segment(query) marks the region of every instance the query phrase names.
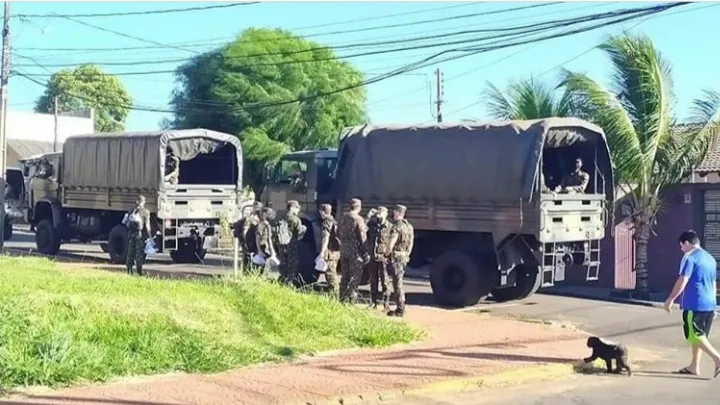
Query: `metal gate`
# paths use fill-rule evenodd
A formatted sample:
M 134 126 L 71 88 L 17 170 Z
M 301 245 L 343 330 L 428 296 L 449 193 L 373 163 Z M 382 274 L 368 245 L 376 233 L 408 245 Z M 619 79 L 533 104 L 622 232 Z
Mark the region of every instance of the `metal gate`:
M 615 278 L 614 287 L 617 289 L 635 289 L 636 280 L 634 269 L 635 261 L 635 248 L 632 225 L 628 222 L 622 221 L 616 225 L 614 230 L 615 260 Z
M 704 212 L 703 235 L 704 235 L 703 246 L 715 259 L 720 261 L 720 190 L 706 190 L 704 194 Z

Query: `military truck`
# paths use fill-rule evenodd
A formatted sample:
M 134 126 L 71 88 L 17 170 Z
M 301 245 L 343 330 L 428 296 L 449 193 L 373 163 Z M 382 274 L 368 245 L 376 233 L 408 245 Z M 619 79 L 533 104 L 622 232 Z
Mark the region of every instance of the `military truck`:
M 310 236 L 303 239 L 301 263 L 303 277 L 310 281 L 318 279 L 311 269 L 319 244 L 318 203 L 332 203 L 339 215 L 351 197 L 362 198 L 364 210 L 380 205 L 390 206 L 400 203 L 408 207 L 406 215 L 415 228 L 415 247 L 411 257 L 411 267 L 428 267 L 435 300 L 443 305 L 459 307 L 472 305 L 491 294 L 498 301 L 522 299 L 534 294 L 541 286 L 551 286 L 565 280 L 566 269 L 585 272 L 586 280 L 597 280 L 600 266 L 600 241 L 604 238 L 609 212 L 614 196 L 612 165 L 605 135 L 601 128 L 579 119 L 567 118 L 550 118 L 536 121 L 446 123 L 423 126 L 362 126 L 346 129 L 340 136 L 339 150 L 304 151 L 288 154 L 266 170 L 267 185 L 261 195 L 264 201 L 282 209 L 287 198 L 301 201 Z M 554 192 L 564 174 L 570 173 L 577 157 L 582 158 L 591 180 L 584 194 Z
M 122 223 L 125 214 L 133 207 L 138 195 L 146 196 L 146 207 L 151 213 L 151 225 L 157 246 L 161 252 L 168 252 L 174 261 L 180 263 L 193 263 L 202 261 L 207 251 L 217 245 L 222 218 L 231 222 L 239 219 L 243 207 L 252 205 L 252 201 L 243 201 L 242 184 L 242 152 L 240 143 L 235 136 L 203 129 L 129 133 L 103 133 L 68 137 L 61 153 L 44 155 L 22 163 L 35 166 L 30 181 L 28 220 L 36 229 L 36 246 L 41 254 L 55 255 L 64 241 L 79 240 L 83 242 L 106 241 L 105 249 L 114 263 L 125 263 L 127 230 Z M 165 182 L 166 158 L 170 151 L 179 161 L 179 177 L 176 185 Z

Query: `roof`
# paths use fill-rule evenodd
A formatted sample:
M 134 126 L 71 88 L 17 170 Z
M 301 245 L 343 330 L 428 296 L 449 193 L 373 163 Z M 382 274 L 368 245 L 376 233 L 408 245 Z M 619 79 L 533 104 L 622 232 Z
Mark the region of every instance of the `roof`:
M 23 159 L 25 159 L 37 155 L 49 153 L 53 152 L 53 142 L 19 139 L 8 139 L 7 144 L 8 148 L 14 151 Z M 58 142 L 58 150 L 62 150 L 62 144 Z
M 710 173 L 720 172 L 720 140 L 718 136 L 720 133 L 720 126 L 715 126 L 715 139 L 711 144 L 704 159 L 695 169 L 695 173 L 702 175 L 706 175 Z M 701 127 L 697 124 L 684 124 L 676 126 L 679 130 L 699 129 Z

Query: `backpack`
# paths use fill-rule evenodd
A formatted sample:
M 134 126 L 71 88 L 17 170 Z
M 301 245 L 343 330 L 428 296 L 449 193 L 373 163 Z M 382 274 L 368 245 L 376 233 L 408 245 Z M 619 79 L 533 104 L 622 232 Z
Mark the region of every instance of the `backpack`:
M 276 228 L 276 232 L 278 243 L 278 245 L 282 246 L 286 246 L 290 244 L 292 236 L 287 223 L 285 220 L 279 220 Z

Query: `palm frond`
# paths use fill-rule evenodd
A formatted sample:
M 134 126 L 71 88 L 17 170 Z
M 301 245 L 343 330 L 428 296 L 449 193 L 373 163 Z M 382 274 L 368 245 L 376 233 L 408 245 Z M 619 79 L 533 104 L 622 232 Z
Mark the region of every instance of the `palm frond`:
M 488 84 L 486 92 L 486 98 L 491 115 L 496 119 L 518 120 L 541 119 L 556 116 L 567 116 L 570 110 L 568 100 L 563 97 L 557 98 L 556 89 L 536 80 L 530 78 L 523 80 L 510 82 L 504 93 L 492 84 Z
M 510 101 L 504 96 L 503 92 L 491 83 L 488 81 L 485 93 L 485 97 L 490 115 L 494 118 L 502 120 L 512 120 L 516 114 L 516 111 Z

